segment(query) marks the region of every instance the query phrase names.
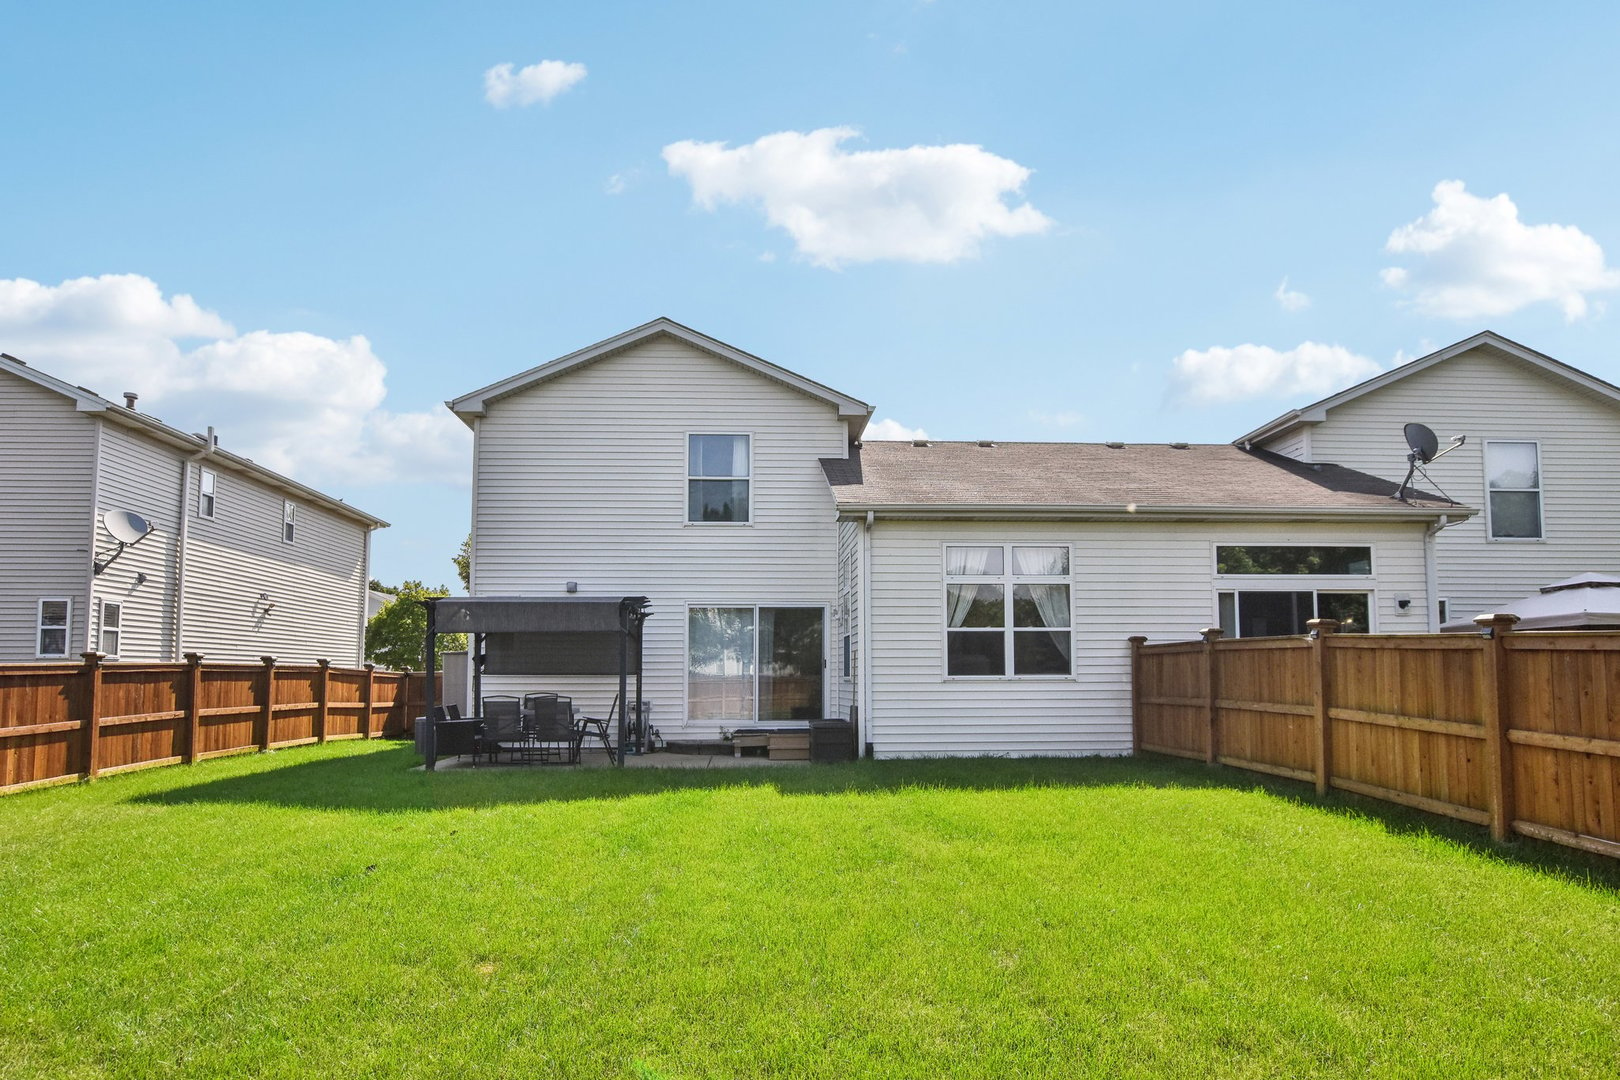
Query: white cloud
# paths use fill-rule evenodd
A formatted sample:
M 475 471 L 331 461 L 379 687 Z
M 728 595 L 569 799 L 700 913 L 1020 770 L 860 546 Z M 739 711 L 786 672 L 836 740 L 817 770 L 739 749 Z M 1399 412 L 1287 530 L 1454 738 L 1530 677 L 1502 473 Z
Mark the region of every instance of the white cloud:
M 1393 231 L 1386 244 L 1387 252 L 1420 257 L 1416 266 L 1385 268 L 1380 275 L 1387 286 L 1412 293 L 1414 307 L 1427 314 L 1463 319 L 1508 314 L 1540 301 L 1556 303 L 1569 321 L 1583 317 L 1588 313 L 1588 293 L 1620 287 L 1620 270 L 1608 268 L 1600 244 L 1572 225 L 1526 225 L 1520 220 L 1518 208 L 1505 193 L 1488 199 L 1470 194 L 1461 180 L 1439 182 L 1432 193 L 1435 206 L 1428 214 Z
M 182 294 L 165 299 L 155 281 L 129 274 L 73 279 L 52 287 L 25 279 L 0 280 L 0 347 L 47 372 L 116 400 L 125 389 L 139 392 L 141 408 L 186 431 L 218 427 L 222 445 L 278 471 L 315 483 L 331 480 L 372 483 L 396 479 L 424 479 L 465 484 L 470 476 L 470 434 L 448 412 L 394 413 L 384 410 L 386 369 L 363 335 L 338 340 L 304 332 L 237 331 L 226 320 Z
M 909 428 L 890 417 L 867 424 L 862 437 L 864 441 L 909 441 L 917 439 L 929 439 L 925 430 Z
M 1054 223 L 1026 202 L 1009 206 L 1006 197 L 1019 194 L 1032 170 L 973 145 L 961 144 L 850 152 L 840 146 L 860 133 L 844 126 L 808 132 L 784 131 L 732 149 L 721 142 L 681 141 L 664 146 L 663 155 L 671 173 L 690 182 L 695 203 L 708 211 L 723 203 L 759 204 L 769 224 L 788 231 L 804 259 L 824 267 L 881 260 L 946 263 L 975 256 L 986 237 L 1038 234 Z
M 1283 396 L 1315 399 L 1369 377 L 1382 370 L 1377 363 L 1340 346 L 1306 342 L 1286 352 L 1254 344 L 1185 351 L 1173 359 L 1171 398 L 1183 403 L 1209 404 L 1261 397 Z
M 584 79 L 588 73 L 585 64 L 548 59 L 516 70 L 513 63 L 502 63 L 487 69 L 484 74 L 485 97 L 488 103 L 498 108 L 546 104 Z
M 1275 299 L 1284 310 L 1291 311 L 1303 310 L 1311 305 L 1311 298 L 1305 293 L 1288 288 L 1288 278 L 1284 277 L 1273 294 Z

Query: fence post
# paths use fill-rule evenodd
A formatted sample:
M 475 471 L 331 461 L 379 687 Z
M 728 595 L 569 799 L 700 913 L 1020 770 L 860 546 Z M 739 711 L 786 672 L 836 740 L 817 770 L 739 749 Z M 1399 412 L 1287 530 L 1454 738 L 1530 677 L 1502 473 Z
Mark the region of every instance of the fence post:
M 1206 664 L 1207 757 L 1207 763 L 1214 764 L 1218 761 L 1218 726 L 1217 722 L 1218 680 L 1216 645 L 1225 632 L 1221 628 L 1211 627 L 1199 631 L 1203 639 Z
M 260 751 L 267 751 L 270 745 L 275 689 L 275 674 L 276 658 L 272 656 L 262 656 L 261 661 L 264 666 L 262 685 L 262 694 L 257 743 Z
M 202 688 L 201 668 L 202 654 L 194 652 L 188 652 L 183 654 L 188 666 L 188 686 L 186 715 L 187 735 L 184 759 L 186 763 L 194 763 L 197 758 L 200 731 Z
M 84 675 L 86 681 L 85 700 L 86 715 L 83 722 L 84 760 L 84 771 L 87 778 L 95 778 L 99 771 L 98 752 L 102 681 L 101 652 L 89 651 L 81 654 L 85 664 Z
M 374 683 L 375 663 L 368 663 L 364 665 L 366 674 L 363 686 L 363 707 L 361 717 L 361 732 L 363 740 L 371 740 L 374 697 Z
M 412 670 L 407 666 L 400 672 L 400 681 L 396 691 L 396 706 L 400 711 L 400 718 L 401 730 L 407 734 L 415 735 L 413 718 L 414 714 L 411 706 Z
M 1311 631 L 1314 664 L 1313 677 L 1313 699 L 1316 728 L 1316 788 L 1318 795 L 1326 795 L 1332 776 L 1331 737 L 1331 718 L 1329 714 L 1329 688 L 1327 638 L 1338 631 L 1340 623 L 1337 619 L 1318 619 L 1308 620 L 1306 626 Z
M 329 715 L 330 687 L 330 659 L 317 659 L 320 670 L 317 682 L 318 695 L 314 734 L 318 743 L 324 743 L 327 739 L 327 730 Z
M 1514 817 L 1511 746 L 1507 737 L 1510 725 L 1511 705 L 1505 637 L 1520 619 L 1515 614 L 1488 614 L 1477 615 L 1473 621 L 1488 635 L 1481 658 L 1478 695 L 1482 706 L 1485 738 L 1485 763 L 1489 808 L 1490 833 L 1493 840 L 1502 841 L 1509 838 Z
M 1130 649 L 1131 681 L 1131 706 L 1132 748 L 1133 754 L 1140 754 L 1142 746 L 1141 715 L 1140 717 L 1142 676 L 1140 662 L 1140 648 L 1147 643 L 1147 637 L 1138 635 L 1128 638 Z

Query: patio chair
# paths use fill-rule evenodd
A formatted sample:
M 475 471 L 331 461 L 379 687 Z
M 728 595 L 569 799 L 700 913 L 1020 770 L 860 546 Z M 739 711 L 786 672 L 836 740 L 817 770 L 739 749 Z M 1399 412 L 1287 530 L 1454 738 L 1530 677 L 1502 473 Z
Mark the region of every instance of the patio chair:
M 453 715 L 444 707 L 434 707 L 431 714 L 435 735 L 436 756 L 440 758 L 472 755 L 475 766 L 480 750 L 478 721 L 465 719 Z
M 573 722 L 571 698 L 554 695 L 545 695 L 536 698 L 534 714 L 529 721 L 531 737 L 540 745 L 539 757 L 542 763 L 578 764 L 583 731 Z
M 525 737 L 522 721 L 520 698 L 508 695 L 497 695 L 484 698 L 482 704 L 482 732 L 480 738 L 480 748 L 493 764 L 501 750 L 501 743 L 511 744 L 523 741 Z
M 616 693 L 606 717 L 579 716 L 582 739 L 594 736 L 600 740 L 604 749 L 611 755 L 613 751 L 610 733 L 616 723 L 618 711 L 621 706 L 621 697 Z

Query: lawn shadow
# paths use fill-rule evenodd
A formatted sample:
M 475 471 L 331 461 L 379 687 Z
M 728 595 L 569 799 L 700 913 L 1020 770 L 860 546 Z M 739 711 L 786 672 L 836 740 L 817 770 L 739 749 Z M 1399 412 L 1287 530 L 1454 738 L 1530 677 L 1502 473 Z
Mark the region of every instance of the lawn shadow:
M 1319 797 L 1308 783 L 1154 754 L 1115 757 L 949 758 L 869 761 L 791 768 L 639 769 L 464 769 L 429 774 L 413 767 L 420 762 L 408 744 L 371 753 L 310 758 L 295 751 L 269 768 L 133 796 L 130 802 L 157 805 L 211 803 L 256 804 L 313 810 L 412 813 L 512 805 L 623 799 L 686 791 L 768 788 L 784 796 L 820 796 L 930 789 L 997 791 L 1036 788 L 1132 787 L 1257 791 L 1317 811 L 1378 821 L 1390 834 L 1430 837 L 1464 847 L 1490 858 L 1525 866 L 1590 887 L 1620 891 L 1620 861 L 1524 837 L 1504 845 L 1492 841 L 1483 827 L 1344 792 Z

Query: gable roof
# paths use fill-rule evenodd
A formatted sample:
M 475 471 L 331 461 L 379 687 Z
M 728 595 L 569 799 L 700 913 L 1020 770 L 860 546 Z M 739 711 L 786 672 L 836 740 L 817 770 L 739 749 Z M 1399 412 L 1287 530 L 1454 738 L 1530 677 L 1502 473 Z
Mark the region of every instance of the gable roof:
M 1486 330 L 1345 389 L 1311 404 L 1279 416 L 1235 440 L 1234 445 L 1257 444 L 1284 434 L 1301 425 L 1325 421 L 1328 410 L 1475 349 L 1484 347 L 1561 380 L 1590 395 L 1620 406 L 1620 388 L 1576 368 L 1491 331 Z
M 208 449 L 207 437 L 185 433 L 149 415 L 109 400 L 84 387 L 73 385 L 42 371 L 9 354 L 0 353 L 0 370 L 70 399 L 78 412 L 96 414 L 188 453 L 197 453 Z M 371 528 L 386 528 L 389 523 L 358 508 L 215 445 L 208 453 L 206 460 L 251 476 L 271 487 Z
M 620 334 L 448 401 L 446 405 L 471 427 L 471 418 L 483 415 L 489 403 L 659 336 L 671 337 L 712 355 L 732 362 L 800 392 L 829 403 L 837 409 L 839 418 L 851 421 L 851 439 L 858 439 L 874 409 L 870 405 L 664 317 L 660 317 Z
M 1229 444 L 1208 445 L 930 442 L 926 444 L 871 441 L 853 450 L 849 458 L 823 458 L 821 463 L 841 513 L 873 511 L 919 517 L 1193 518 L 1280 517 L 1294 520 L 1359 516 L 1431 519 L 1468 517 L 1473 511 L 1426 492 L 1412 492 L 1409 502 L 1393 501 L 1396 483 L 1336 465 L 1303 463 L 1268 451 L 1247 451 Z

